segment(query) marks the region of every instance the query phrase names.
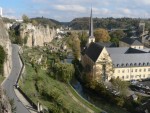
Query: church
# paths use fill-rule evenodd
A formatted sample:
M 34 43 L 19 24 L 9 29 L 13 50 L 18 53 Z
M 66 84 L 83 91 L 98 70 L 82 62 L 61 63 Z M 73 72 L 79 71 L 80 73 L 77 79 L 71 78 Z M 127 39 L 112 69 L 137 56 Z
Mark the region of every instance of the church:
M 132 42 L 132 46 L 110 47 L 112 46 L 102 46 L 102 44 L 97 42 L 95 42 L 95 38 L 93 34 L 93 27 L 92 8 L 91 10 L 90 23 L 89 32 L 89 36 L 86 49 L 82 52 L 81 58 L 81 62 L 87 77 L 91 79 L 92 80 L 100 81 L 102 80 L 104 81 L 108 81 L 112 78 L 120 78 L 121 80 L 128 81 L 133 80 L 150 79 L 150 51 L 146 50 L 140 42 L 134 41 Z M 123 45 L 123 41 L 122 44 L 120 45 Z

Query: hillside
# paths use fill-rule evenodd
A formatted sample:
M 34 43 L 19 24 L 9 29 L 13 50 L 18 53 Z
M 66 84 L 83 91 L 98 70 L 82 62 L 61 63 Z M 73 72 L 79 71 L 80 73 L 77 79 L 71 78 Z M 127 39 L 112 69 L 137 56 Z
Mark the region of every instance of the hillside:
M 131 27 L 138 27 L 138 22 L 139 24 L 140 20 L 139 18 L 135 19 L 131 18 L 93 18 L 94 28 L 104 28 L 109 29 L 120 28 L 125 29 Z M 71 28 L 77 30 L 81 29 L 83 30 L 84 29 L 88 29 L 89 27 L 89 19 L 88 17 L 84 17 L 82 18 L 76 18 L 72 20 L 69 24 L 70 27 L 73 27 Z M 147 19 L 146 21 L 148 21 Z
M 42 17 L 37 17 L 35 18 L 31 18 L 31 20 L 35 20 L 39 23 L 37 24 L 45 25 L 49 25 L 51 27 L 58 27 L 62 24 L 58 21 L 53 19 L 50 19 Z

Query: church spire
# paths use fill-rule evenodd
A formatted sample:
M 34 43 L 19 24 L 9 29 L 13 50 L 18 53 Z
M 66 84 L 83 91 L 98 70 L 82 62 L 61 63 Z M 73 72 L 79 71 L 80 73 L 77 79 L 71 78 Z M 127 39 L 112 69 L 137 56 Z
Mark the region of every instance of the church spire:
M 89 46 L 91 42 L 95 42 L 95 38 L 93 34 L 93 24 L 92 11 L 92 7 L 91 9 L 90 19 L 89 26 L 89 36 L 87 44 L 87 46 Z
M 89 37 L 93 37 L 93 24 L 92 11 L 92 7 L 91 9 L 90 22 L 89 33 Z

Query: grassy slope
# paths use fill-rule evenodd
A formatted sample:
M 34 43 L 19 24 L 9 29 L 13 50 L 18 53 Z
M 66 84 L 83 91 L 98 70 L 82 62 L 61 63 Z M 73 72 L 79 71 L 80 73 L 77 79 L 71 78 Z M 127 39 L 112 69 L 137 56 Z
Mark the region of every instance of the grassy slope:
M 2 83 L 5 78 L 6 77 L 4 77 L 0 75 L 0 85 Z
M 87 110 L 82 107 L 71 98 L 67 93 L 68 92 L 64 90 L 65 88 L 65 84 L 55 80 L 50 77 L 47 76 L 45 72 L 45 71 L 39 69 L 39 76 L 44 79 L 48 81 L 46 82 L 49 82 L 49 89 L 52 90 L 54 89 L 58 91 L 60 95 L 60 98 L 63 99 L 64 104 L 67 105 L 70 110 L 75 110 L 76 113 L 82 113 L 86 112 L 87 113 Z M 26 81 L 22 81 L 25 83 L 20 83 L 21 87 L 30 98 L 36 103 L 38 102 L 36 101 L 38 101 L 44 105 L 51 108 L 52 106 L 53 108 L 53 103 L 47 100 L 42 98 L 39 96 L 37 96 L 35 84 L 34 80 L 34 76 L 36 76 L 36 74 L 33 69 L 30 65 L 26 65 L 26 73 L 27 73 L 25 78 L 24 80 Z

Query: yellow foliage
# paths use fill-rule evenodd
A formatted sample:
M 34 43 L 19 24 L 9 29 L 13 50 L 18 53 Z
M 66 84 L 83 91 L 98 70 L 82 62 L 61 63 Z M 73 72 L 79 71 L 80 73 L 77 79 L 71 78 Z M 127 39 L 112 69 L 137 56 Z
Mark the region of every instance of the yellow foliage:
M 94 32 L 94 34 L 96 42 L 109 42 L 110 41 L 110 37 L 108 31 L 104 29 L 100 28 L 98 30 L 97 28 Z

